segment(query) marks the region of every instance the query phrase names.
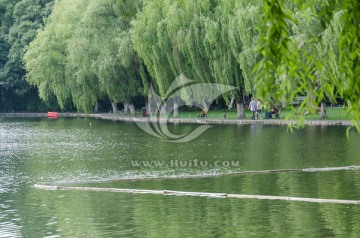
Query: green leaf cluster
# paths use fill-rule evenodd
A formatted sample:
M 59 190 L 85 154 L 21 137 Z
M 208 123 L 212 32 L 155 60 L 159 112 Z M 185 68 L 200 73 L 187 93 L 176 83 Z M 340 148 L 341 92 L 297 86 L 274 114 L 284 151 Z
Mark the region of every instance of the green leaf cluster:
M 133 49 L 129 33 L 130 22 L 136 13 L 139 6 L 139 1 L 95 0 L 91 1 L 81 0 L 64 0 L 56 3 L 45 27 L 38 33 L 37 37 L 30 45 L 24 57 L 27 73 L 27 81 L 39 88 L 39 96 L 47 102 L 54 94 L 63 110 L 67 105 L 72 104 L 79 110 L 91 113 L 97 101 L 107 97 L 114 103 L 127 101 L 141 92 L 140 62 Z
M 37 36 L 37 29 L 43 27 L 44 22 L 51 11 L 53 0 L 1 0 L 0 3 L 0 86 L 0 110 L 4 111 L 19 110 L 41 110 L 40 100 L 37 97 L 37 90 L 29 85 L 24 79 L 25 73 L 24 65 L 22 59 L 28 45 Z M 37 104 L 40 106 L 37 109 L 32 106 Z
M 262 10 L 264 12 L 259 29 L 259 42 L 257 50 L 261 58 L 254 70 L 257 76 L 255 81 L 258 95 L 264 100 L 274 103 L 283 102 L 288 103 L 299 96 L 307 96 L 302 104 L 294 112 L 299 115 L 300 126 L 303 121 L 302 115 L 309 111 L 315 113 L 315 109 L 320 102 L 327 101 L 334 102 L 340 98 L 345 101 L 347 110 L 353 117 L 355 126 L 359 129 L 358 124 L 360 108 L 360 96 L 358 75 L 359 65 L 359 40 L 360 2 L 352 0 L 347 0 L 339 2 L 335 0 L 301 1 L 296 1 L 290 4 L 286 1 L 276 0 L 266 0 Z

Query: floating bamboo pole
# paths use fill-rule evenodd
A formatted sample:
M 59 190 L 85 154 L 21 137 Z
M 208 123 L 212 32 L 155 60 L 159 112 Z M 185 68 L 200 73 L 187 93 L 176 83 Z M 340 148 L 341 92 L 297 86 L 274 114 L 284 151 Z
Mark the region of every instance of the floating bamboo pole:
M 36 184 L 35 183 L 34 188 L 45 190 L 71 190 L 84 191 L 111 192 L 127 193 L 138 194 L 164 194 L 164 191 L 160 190 L 151 190 L 137 189 L 133 189 L 113 188 L 109 188 L 89 187 L 81 187 L 61 186 L 50 185 L 40 184 Z
M 138 194 L 151 194 L 173 196 L 194 196 L 198 197 L 221 198 L 255 199 L 266 200 L 273 200 L 294 201 L 305 202 L 322 203 L 353 204 L 358 205 L 360 204 L 360 200 L 347 200 L 333 199 L 311 198 L 294 197 L 284 196 L 251 195 L 245 194 L 235 194 L 217 193 L 195 192 L 164 190 L 155 190 L 135 189 L 113 188 L 85 187 L 60 186 L 60 184 L 71 184 L 71 182 L 66 182 L 59 183 L 58 181 L 57 185 L 47 183 L 35 184 L 33 188 L 45 190 L 67 190 L 90 191 L 114 192 Z M 343 167 L 314 168 L 296 169 L 270 170 L 244 171 L 240 172 L 221 174 L 198 175 L 176 176 L 144 177 L 146 178 L 126 178 L 117 180 L 101 181 L 96 181 L 99 182 L 128 181 L 133 180 L 169 179 L 175 179 L 198 178 L 210 177 L 228 175 L 254 174 L 269 173 L 299 172 L 327 172 L 343 170 L 359 170 L 360 166 L 347 166 Z M 96 182 L 95 180 L 90 182 Z
M 257 195 L 253 195 L 233 194 L 228 194 L 227 196 L 228 198 L 249 199 L 271 200 L 275 200 L 294 201 L 303 202 L 322 203 L 326 203 L 345 204 L 349 204 L 360 205 L 360 200 L 352 200 L 332 199 L 312 198 L 295 197 L 281 196 L 275 196 Z
M 319 168 L 308 168 L 302 169 L 302 172 L 329 172 L 333 171 L 348 170 L 359 170 L 360 168 L 360 166 L 346 166 L 342 167 L 335 167 Z
M 45 190 L 70 190 L 85 191 L 118 192 L 122 193 L 143 194 L 150 194 L 172 196 L 192 196 L 197 197 L 220 198 L 227 198 L 248 199 L 271 200 L 294 201 L 301 202 L 324 203 L 349 204 L 360 205 L 360 200 L 348 200 L 332 199 L 310 198 L 297 197 L 279 196 L 254 195 L 240 194 L 213 193 L 201 192 L 174 191 L 170 190 L 152 190 L 134 189 L 112 188 L 83 187 L 77 187 L 57 186 L 51 185 L 35 184 L 34 188 Z

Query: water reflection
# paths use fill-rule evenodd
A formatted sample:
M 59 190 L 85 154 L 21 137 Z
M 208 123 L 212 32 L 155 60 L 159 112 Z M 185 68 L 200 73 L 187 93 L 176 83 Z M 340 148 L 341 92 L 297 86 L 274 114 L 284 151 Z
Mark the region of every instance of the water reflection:
M 284 126 L 259 125 L 215 126 L 191 143 L 174 144 L 155 139 L 141 131 L 134 124 L 85 119 L 31 120 L 4 120 L 0 122 L 0 237 L 137 237 L 151 236 L 156 237 L 268 237 L 272 235 L 280 237 L 307 237 L 356 236 L 359 232 L 359 206 L 297 203 L 292 202 L 157 196 L 70 191 L 40 191 L 30 187 L 36 182 L 75 181 L 84 181 L 87 185 L 131 188 L 160 189 L 290 196 L 349 199 L 358 199 L 360 195 L 360 175 L 358 171 L 341 171 L 325 173 L 303 173 L 231 176 L 191 180 L 167 180 L 133 181 L 117 183 L 92 184 L 91 181 L 163 175 L 204 174 L 249 170 L 347 166 L 359 165 L 360 137 L 354 133 L 350 135 L 350 140 L 346 140 L 345 127 L 309 127 L 289 134 Z M 177 166 L 155 167 L 135 166 L 130 162 L 153 160 L 168 162 L 194 159 L 208 162 L 209 166 L 201 167 Z M 176 134 L 186 133 L 194 129 L 194 125 L 177 125 L 170 128 Z M 239 161 L 239 167 L 211 166 L 215 161 Z
M 214 199 L 187 197 L 165 197 L 153 195 L 138 195 L 103 193 L 90 193 L 78 191 L 73 193 L 68 191 L 61 199 L 56 196 L 60 193 L 52 193 L 41 201 L 47 203 L 47 207 L 43 207 L 39 210 L 46 210 L 50 207 L 55 208 L 52 213 L 55 218 L 50 219 L 45 225 L 46 229 L 66 237 L 117 237 L 121 236 L 128 237 L 220 237 L 226 236 L 233 237 L 269 237 L 269 233 L 276 237 L 307 237 L 310 233 L 315 237 L 341 236 L 356 237 L 358 229 L 356 223 L 360 214 L 359 207 L 355 206 L 324 204 L 314 204 L 294 203 L 279 201 L 240 200 L 232 199 Z M 27 232 L 34 232 L 29 228 Z
M 18 223 L 22 220 L 17 212 L 17 210 L 12 207 L 12 202 L 14 202 L 10 200 L 4 201 L 2 196 L 0 196 L 0 202 L 1 200 L 0 207 L 0 237 L 3 238 L 7 238 L 22 237 L 21 234 L 21 227 L 14 223 Z

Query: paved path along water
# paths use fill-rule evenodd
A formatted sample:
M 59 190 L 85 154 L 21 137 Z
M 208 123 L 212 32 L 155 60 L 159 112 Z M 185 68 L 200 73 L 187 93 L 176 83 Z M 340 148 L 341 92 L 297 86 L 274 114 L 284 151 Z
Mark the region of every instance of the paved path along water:
M 59 113 L 59 117 L 72 118 L 91 118 L 109 120 L 117 121 L 142 122 L 146 122 L 150 120 L 154 122 L 166 122 L 170 123 L 199 124 L 222 124 L 227 125 L 250 124 L 280 125 L 287 125 L 291 123 L 295 125 L 297 123 L 295 120 L 273 119 L 249 120 L 251 119 L 227 119 L 205 118 L 160 118 L 138 117 L 134 117 L 125 115 L 115 114 L 107 113 L 109 114 L 97 114 L 75 113 Z M 350 126 L 352 125 L 350 120 L 306 120 L 304 125 L 329 126 Z M 44 113 L 0 113 L 0 118 L 46 118 L 48 114 Z

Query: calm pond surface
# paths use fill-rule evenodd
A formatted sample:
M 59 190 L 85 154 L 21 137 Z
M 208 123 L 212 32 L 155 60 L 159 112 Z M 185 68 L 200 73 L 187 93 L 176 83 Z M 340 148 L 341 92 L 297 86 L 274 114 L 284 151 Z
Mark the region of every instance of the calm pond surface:
M 182 197 L 83 191 L 45 191 L 32 188 L 34 184 L 41 182 L 74 182 L 78 185 L 87 186 L 209 192 L 287 196 L 360 200 L 360 171 L 343 171 L 307 173 L 301 172 L 236 175 L 205 178 L 116 181 L 100 183 L 96 181 L 162 176 L 212 174 L 254 170 L 334 167 L 360 165 L 360 136 L 352 132 L 347 140 L 345 127 L 309 127 L 288 134 L 286 127 L 263 125 L 214 126 L 192 142 L 178 144 L 165 142 L 142 132 L 135 124 L 88 119 L 61 119 L 57 120 L 37 119 L 2 119 L 0 123 L 0 238 L 11 237 L 272 237 L 360 237 L 360 205 L 322 204 L 300 202 L 209 198 L 201 197 Z M 191 132 L 198 125 L 170 125 L 170 130 L 177 134 Z

